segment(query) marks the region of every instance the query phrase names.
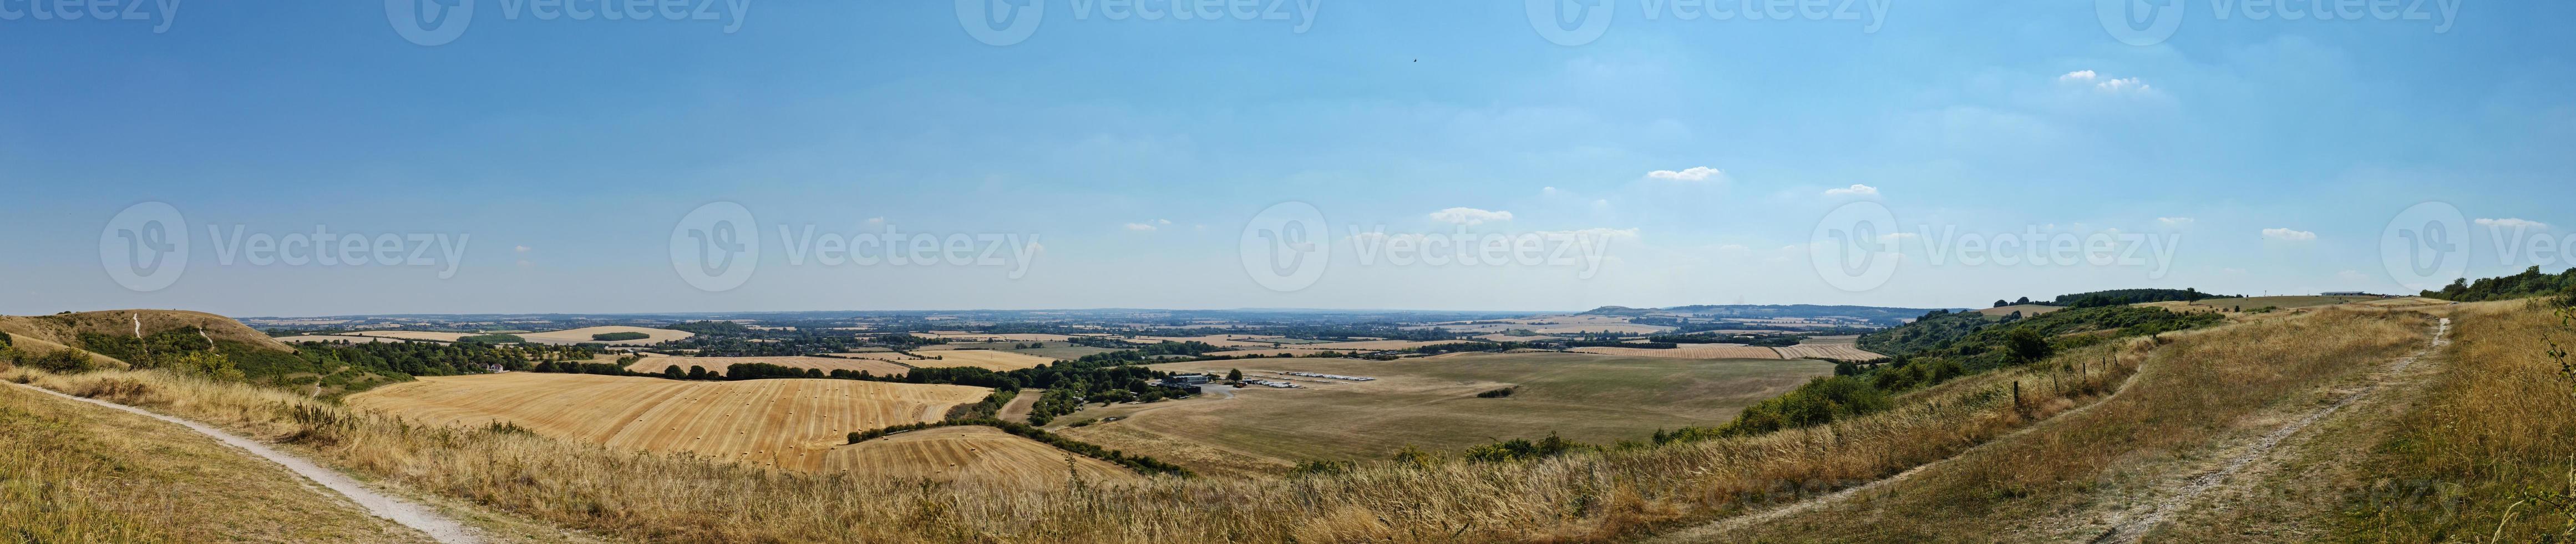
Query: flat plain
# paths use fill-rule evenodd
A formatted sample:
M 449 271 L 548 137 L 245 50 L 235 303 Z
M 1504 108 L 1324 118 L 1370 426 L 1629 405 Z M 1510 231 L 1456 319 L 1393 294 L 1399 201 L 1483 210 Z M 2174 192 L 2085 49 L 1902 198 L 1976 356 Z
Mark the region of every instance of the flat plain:
M 1408 445 L 1452 451 L 1500 439 L 1544 437 L 1551 433 L 1596 444 L 1641 439 L 1657 429 L 1724 423 L 1746 406 L 1831 372 L 1831 364 L 1815 361 L 1674 359 L 1543 352 L 1507 354 L 1469 353 L 1385 361 L 1332 358 L 1269 359 L 1153 364 L 1155 370 L 1222 373 L 1240 368 L 1248 378 L 1289 381 L 1302 389 L 1251 388 L 1185 400 L 1094 408 L 1056 419 L 1055 428 L 1066 435 L 1113 449 L 1154 452 L 1155 457 L 1210 474 L 1259 474 L 1279 472 L 1298 461 L 1380 458 Z M 1368 382 L 1286 375 L 1283 370 L 1378 378 Z M 1476 398 L 1476 394 L 1519 385 L 1508 398 Z

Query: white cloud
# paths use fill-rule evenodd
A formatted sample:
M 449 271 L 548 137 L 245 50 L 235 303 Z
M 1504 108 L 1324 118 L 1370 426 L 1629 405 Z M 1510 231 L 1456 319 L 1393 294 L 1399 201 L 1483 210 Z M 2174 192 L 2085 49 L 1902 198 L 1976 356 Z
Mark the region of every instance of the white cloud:
M 1918 238 L 1918 234 L 1911 232 L 1896 232 L 1882 235 L 1878 237 L 1879 242 L 1886 244 L 1898 244 L 1905 240 Z
M 1877 196 L 1880 194 L 1878 189 L 1874 187 L 1861 184 L 1854 184 L 1847 188 L 1829 189 L 1823 193 L 1827 196 Z
M 2133 77 L 2107 80 L 2096 84 L 2096 89 L 2107 93 L 2135 92 L 2144 92 L 2152 90 L 2151 86 L 2142 82 L 2139 78 Z
M 519 245 L 514 247 L 514 252 L 521 253 L 527 253 L 533 250 L 528 246 L 523 245 Z
M 2477 225 L 2495 228 L 2532 229 L 2549 229 L 2548 225 L 2544 223 L 2516 218 L 2505 218 L 2501 219 L 2481 218 L 2474 221 Z
M 1128 223 L 1124 225 L 1125 230 L 1140 232 L 1150 232 L 1158 229 L 1155 225 L 1144 223 Z
M 2315 240 L 2318 235 L 2309 231 L 2302 231 L 2285 228 L 2262 229 L 2262 236 L 2268 239 L 2293 242 L 2306 242 Z
M 1458 207 L 1453 207 L 1429 214 L 1430 219 L 1441 222 L 1465 225 L 1478 225 L 1490 221 L 1508 221 L 1514 218 L 1509 211 L 1492 211 L 1472 208 Z
M 2153 88 L 2137 77 L 2119 78 L 2108 78 L 2092 70 L 2079 70 L 2059 76 L 2058 80 L 2061 84 L 2092 85 L 2096 91 L 2108 93 L 2139 92 L 2149 91 Z
M 1558 193 L 1558 189 L 1552 186 L 1542 187 L 1542 195 L 1549 196 L 1553 196 Z
M 867 225 L 874 226 L 879 226 L 884 225 L 887 221 L 886 217 L 872 217 L 865 221 Z
M 1647 178 L 1680 181 L 1689 181 L 1694 182 L 1715 179 L 1723 180 L 1724 174 L 1719 170 L 1707 167 L 1693 167 L 1679 171 L 1663 170 L 1652 171 L 1646 174 Z
M 2161 217 L 2156 220 L 2162 224 L 2169 227 L 2178 227 L 2191 225 L 2196 221 L 2192 218 L 2186 217 Z

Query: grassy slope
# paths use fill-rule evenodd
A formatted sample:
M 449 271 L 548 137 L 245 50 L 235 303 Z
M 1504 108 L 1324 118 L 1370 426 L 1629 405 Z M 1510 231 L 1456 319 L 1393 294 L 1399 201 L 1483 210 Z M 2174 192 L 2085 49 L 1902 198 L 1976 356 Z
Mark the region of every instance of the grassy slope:
M 2395 432 L 2354 443 L 2345 453 L 2365 451 L 2357 470 L 2371 476 L 2346 491 L 2338 505 L 2347 515 L 2331 534 L 2338 540 L 2404 542 L 2447 541 L 2486 543 L 2576 540 L 2576 375 L 2562 374 L 2562 362 L 2547 355 L 2553 345 L 2576 348 L 2576 327 L 2551 311 L 2520 300 L 2462 305 L 2457 312 L 2457 344 L 2434 375 L 2425 401 L 2405 405 L 2387 415 Z
M 131 542 L 426 542 L 427 536 L 372 516 L 346 500 L 308 484 L 285 468 L 250 456 L 175 425 L 0 384 L 0 456 L 0 535 L 0 540 Z
M 2089 539 L 2117 520 L 2113 515 L 2170 474 L 2217 454 L 2215 443 L 2265 432 L 2282 424 L 2273 411 L 2313 409 L 2331 384 L 2360 375 L 2425 343 L 2425 320 L 2385 311 L 2341 310 L 2255 321 L 2208 331 L 2170 335 L 2177 342 L 2158 351 L 2128 388 L 2102 406 L 1930 468 L 1912 478 L 1838 504 L 1766 524 L 1736 538 L 1755 541 L 2057 541 Z

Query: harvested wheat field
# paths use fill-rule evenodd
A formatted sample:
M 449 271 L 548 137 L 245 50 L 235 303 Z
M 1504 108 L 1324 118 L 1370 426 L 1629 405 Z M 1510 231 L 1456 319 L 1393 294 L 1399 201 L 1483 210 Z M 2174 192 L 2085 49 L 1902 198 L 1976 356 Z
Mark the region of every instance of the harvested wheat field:
M 373 336 L 343 335 L 301 335 L 274 338 L 279 342 L 288 343 L 315 342 L 338 342 L 361 343 L 396 342 L 406 341 L 404 339 Z
M 1780 359 L 1785 358 L 1772 348 L 1730 344 L 1682 344 L 1673 349 L 1660 349 L 1609 347 L 1585 347 L 1568 350 L 1574 352 L 1608 355 L 1703 359 Z
M 823 467 L 825 454 L 845 442 L 849 432 L 942 419 L 949 406 L 980 401 L 989 390 L 975 387 L 836 380 L 781 379 L 709 382 L 572 374 L 509 373 L 493 375 L 433 377 L 383 387 L 347 398 L 348 404 L 430 424 L 476 426 L 505 421 L 547 436 L 592 442 L 620 448 L 695 453 L 770 467 L 815 470 Z
M 823 471 L 846 472 L 856 476 L 975 483 L 1017 488 L 1066 487 L 1069 468 L 1088 484 L 1144 482 L 1145 477 L 1118 465 L 1072 453 L 989 427 L 959 426 L 905 432 L 837 448 L 824 455 Z
M 1220 334 L 1191 337 L 1137 336 L 1128 338 L 1127 341 L 1138 343 L 1175 342 L 1201 342 L 1219 347 L 1234 348 L 1265 348 L 1274 347 L 1284 341 L 1278 336 L 1231 334 Z
M 914 360 L 906 363 L 918 367 L 928 368 L 943 367 L 973 367 L 999 371 L 1006 371 L 1030 368 L 1055 362 L 1052 358 L 995 350 L 947 350 L 929 354 L 930 360 Z
M 1297 345 L 1297 349 L 1318 350 L 1392 350 L 1407 349 L 1425 346 L 1464 343 L 1473 343 L 1462 340 L 1431 341 L 1371 340 L 1361 341 L 1322 343 Z
M 1862 350 L 1850 344 L 1815 344 L 1773 348 L 1782 358 L 1797 359 L 1829 359 L 1859 361 L 1864 361 L 1888 358 L 1884 355 Z
M 873 351 L 871 352 L 857 352 L 830 354 L 826 354 L 821 357 L 844 359 L 860 359 L 884 361 L 917 361 L 925 358 L 904 353 L 889 351 Z
M 865 371 L 878 376 L 899 376 L 908 372 L 910 367 L 878 359 L 801 356 L 755 357 L 695 357 L 649 356 L 625 366 L 627 370 L 635 372 L 656 373 L 664 372 L 666 368 L 676 366 L 684 371 L 693 366 L 703 367 L 711 372 L 721 373 L 734 364 L 762 363 L 802 369 L 817 369 L 828 372 L 835 370 Z
M 527 342 L 564 345 L 588 343 L 597 343 L 620 346 L 642 346 L 695 337 L 694 333 L 674 330 L 624 326 L 605 326 L 536 333 L 517 334 Z M 602 341 L 594 339 L 595 334 L 628 333 L 646 333 L 649 338 L 623 341 Z

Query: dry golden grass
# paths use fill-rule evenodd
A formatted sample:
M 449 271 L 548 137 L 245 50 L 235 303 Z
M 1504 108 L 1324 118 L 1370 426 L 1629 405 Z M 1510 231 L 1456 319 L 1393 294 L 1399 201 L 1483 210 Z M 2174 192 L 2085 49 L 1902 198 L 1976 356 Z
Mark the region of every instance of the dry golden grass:
M 995 350 L 947 350 L 927 354 L 928 360 L 912 360 L 905 363 L 918 367 L 926 368 L 949 367 L 973 367 L 1001 371 L 1006 371 L 1029 368 L 1053 363 L 1057 360 L 1052 358 Z
M 659 373 L 675 365 L 684 371 L 693 366 L 704 368 L 708 371 L 720 374 L 734 364 L 762 363 L 802 369 L 817 369 L 829 372 L 834 370 L 865 371 L 877 376 L 902 376 L 911 368 L 890 361 L 864 357 L 820 357 L 798 356 L 762 357 L 698 357 L 676 356 L 648 356 L 627 365 L 626 369 L 634 372 Z M 891 357 L 899 354 L 885 353 Z
M 0 542 L 427 542 L 427 536 L 372 516 L 352 503 L 306 484 L 302 478 L 282 468 L 175 425 L 7 385 L 0 385 Z
M 1091 484 L 1142 483 L 1146 478 L 1121 466 L 1072 453 L 989 427 L 959 426 L 905 432 L 838 448 L 829 453 L 821 470 L 860 477 L 955 482 L 1012 489 L 1064 487 L 1076 477 Z
M 2088 541 L 2124 519 L 2121 510 L 2176 473 L 2197 474 L 2214 460 L 2213 443 L 2271 431 L 2283 424 L 2276 412 L 2306 413 L 2336 393 L 2327 386 L 2382 368 L 2391 360 L 2428 344 L 2429 320 L 2421 314 L 2350 307 L 2163 336 L 2172 343 L 2156 350 L 2120 395 L 2093 408 L 1929 468 L 1911 478 L 1845 502 L 1764 524 L 1728 538 L 1745 540 L 1892 541 Z M 2026 380 L 2024 389 L 2057 387 Z
M 22 336 L 31 336 L 54 344 L 77 345 L 79 333 L 92 333 L 130 337 L 135 335 L 137 323 L 144 335 L 192 327 L 201 329 L 210 340 L 237 342 L 274 351 L 292 351 L 288 347 L 230 318 L 209 313 L 173 310 L 113 310 L 39 316 L 0 316 L 0 330 Z
M 823 468 L 827 456 L 852 432 L 942 419 L 949 406 L 981 400 L 989 390 L 970 387 L 839 380 L 766 380 L 703 382 L 573 374 L 512 373 L 495 375 L 432 377 L 383 387 L 348 398 L 349 404 L 428 424 L 473 426 L 505 421 L 547 436 L 603 444 L 614 448 L 689 453 L 771 467 L 811 470 Z
M 2453 315 L 2458 324 L 2455 347 L 2433 382 L 2430 399 L 2399 416 L 2396 435 L 2368 450 L 2363 471 L 2376 478 L 2348 498 L 2350 516 L 2333 538 L 2344 541 L 2506 543 L 2576 540 L 2576 376 L 2562 374 L 2561 362 L 2547 354 L 2554 346 L 2576 350 L 2576 328 L 2549 309 L 2525 300 L 2457 305 Z
M 1734 344 L 1681 344 L 1673 349 L 1626 348 L 1618 347 L 1582 347 L 1568 350 L 1574 352 L 1608 355 L 1698 359 L 1783 359 L 1782 354 L 1769 347 L 1759 347 Z

